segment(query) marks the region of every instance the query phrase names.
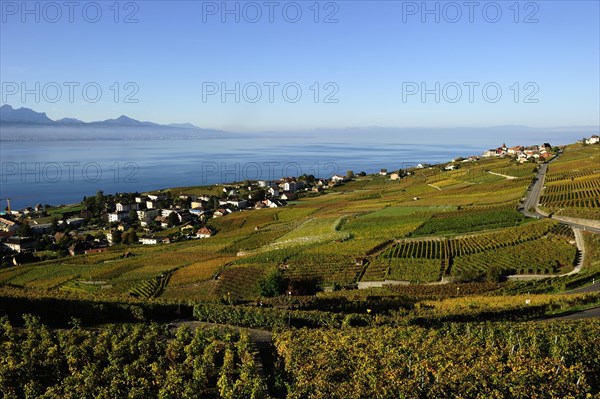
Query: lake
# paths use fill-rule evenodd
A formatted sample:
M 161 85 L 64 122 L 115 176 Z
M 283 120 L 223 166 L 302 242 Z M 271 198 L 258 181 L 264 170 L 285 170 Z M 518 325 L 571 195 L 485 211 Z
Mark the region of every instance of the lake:
M 373 173 L 383 168 L 394 170 L 422 163 L 446 162 L 457 156 L 480 154 L 487 146 L 402 144 L 389 138 L 385 141 L 372 142 L 371 138 L 354 138 L 350 140 L 335 140 L 313 136 L 308 138 L 303 136 L 250 135 L 246 138 L 153 140 L 75 140 L 1 141 L 0 146 L 1 171 L 0 198 L 11 198 L 11 206 L 16 209 L 40 203 L 53 205 L 74 203 L 101 190 L 106 193 L 146 191 L 170 187 L 214 184 L 233 181 L 278 179 L 284 176 L 297 176 L 305 173 L 327 178 L 335 174 L 344 174 L 348 171 Z M 2 201 L 2 210 L 7 205 Z

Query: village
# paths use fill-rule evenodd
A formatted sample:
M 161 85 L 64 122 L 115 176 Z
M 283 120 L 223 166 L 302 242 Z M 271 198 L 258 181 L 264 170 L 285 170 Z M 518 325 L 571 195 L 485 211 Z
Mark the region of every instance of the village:
M 331 188 L 339 186 L 351 178 L 352 174 L 345 176 L 335 175 L 328 179 L 318 179 L 313 176 L 288 177 L 277 180 L 247 181 L 230 185 L 219 185 L 220 194 L 195 194 L 179 193 L 175 195 L 170 189 L 145 194 L 133 193 L 119 193 L 109 196 L 99 191 L 95 197 L 85 197 L 81 204 L 55 207 L 40 204 L 20 210 L 11 210 L 9 198 L 5 211 L 0 213 L 0 250 L 3 266 L 23 264 L 48 259 L 47 254 L 58 256 L 71 256 L 102 252 L 110 246 L 117 244 L 133 244 L 148 245 L 167 244 L 178 241 L 210 238 L 215 232 L 205 224 L 209 219 L 223 217 L 231 213 L 282 207 L 301 197 L 320 194 Z

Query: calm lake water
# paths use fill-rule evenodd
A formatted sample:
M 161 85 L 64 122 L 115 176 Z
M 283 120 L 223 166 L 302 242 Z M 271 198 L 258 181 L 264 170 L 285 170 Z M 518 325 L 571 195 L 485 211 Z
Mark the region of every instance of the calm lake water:
M 38 203 L 57 205 L 77 202 L 101 189 L 106 193 L 145 191 L 169 187 L 203 185 L 243 180 L 274 179 L 306 173 L 328 178 L 334 174 L 344 174 L 350 169 L 357 173 L 361 170 L 371 174 L 382 168 L 394 170 L 424 162 L 429 163 L 445 162 L 457 156 L 480 154 L 487 146 L 427 145 L 404 144 L 390 140 L 374 143 L 369 137 L 355 138 L 350 141 L 322 138 L 258 136 L 245 138 L 160 140 L 147 140 L 30 141 L 0 141 L 0 198 L 11 198 L 12 208 L 20 208 Z M 6 204 L 3 200 L 1 206 L 3 210 Z

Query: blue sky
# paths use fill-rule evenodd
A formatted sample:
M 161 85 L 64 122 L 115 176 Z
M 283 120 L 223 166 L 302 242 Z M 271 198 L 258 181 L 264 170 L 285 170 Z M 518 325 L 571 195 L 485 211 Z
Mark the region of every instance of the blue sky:
M 478 2 L 470 19 L 468 2 L 345 1 L 251 2 L 154 1 L 120 2 L 118 16 L 113 2 L 76 2 L 71 23 L 68 8 L 58 1 L 61 15 L 47 2 L 1 1 L 0 70 L 2 85 L 2 102 L 47 112 L 51 118 L 76 117 L 87 121 L 111 118 L 124 114 L 137 119 L 163 123 L 190 122 L 202 127 L 244 131 L 361 127 L 480 127 L 506 125 L 541 127 L 600 125 L 600 89 L 599 75 L 600 15 L 599 1 L 545 1 L 516 3 L 512 1 Z M 103 90 L 98 102 L 86 101 L 81 89 L 85 85 Z M 76 82 L 71 103 L 68 93 L 68 82 Z M 37 94 L 22 96 L 22 84 Z M 233 92 L 221 97 L 222 85 Z M 252 23 L 256 10 L 261 9 L 262 16 Z M 224 14 L 224 6 L 239 13 Z M 138 103 L 125 102 L 127 93 Z M 269 102 L 269 87 L 273 87 L 273 99 Z M 59 96 L 55 90 L 55 84 L 63 88 Z M 262 96 L 257 98 L 256 86 L 262 89 Z M 269 7 L 275 8 L 270 22 Z M 102 13 L 93 24 L 98 8 Z M 287 98 L 281 88 L 288 87 Z M 471 102 L 468 87 L 473 89 Z M 303 95 L 295 96 L 298 87 Z M 429 94 L 421 96 L 424 87 Z

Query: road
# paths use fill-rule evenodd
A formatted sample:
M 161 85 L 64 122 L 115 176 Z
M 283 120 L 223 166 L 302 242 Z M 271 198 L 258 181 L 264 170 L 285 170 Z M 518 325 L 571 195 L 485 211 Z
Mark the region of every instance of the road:
M 548 215 L 541 212 L 538 208 L 540 198 L 544 185 L 545 177 L 549 164 L 555 161 L 560 156 L 560 154 L 547 163 L 544 163 L 539 166 L 535 181 L 529 188 L 523 204 L 521 211 L 525 216 L 539 219 L 548 217 Z M 600 228 L 596 228 L 589 226 L 570 222 L 560 221 L 560 223 L 566 224 L 575 229 L 580 229 L 586 231 L 592 232 L 596 234 L 600 234 Z
M 521 211 L 525 216 L 535 218 L 542 218 L 547 216 L 541 213 L 540 213 L 537 207 L 543 187 L 546 173 L 549 163 L 544 163 L 539 166 L 538 172 L 535 177 L 535 181 L 529 188 Z M 533 212 L 529 211 L 532 210 Z
M 550 161 L 539 166 L 534 182 L 529 188 L 520 212 L 528 217 L 540 219 L 549 217 L 550 216 L 540 211 L 538 207 L 541 194 L 544 187 L 545 178 L 549 164 L 555 161 L 561 155 L 558 155 Z M 585 247 L 581 233 L 581 231 L 588 231 L 596 234 L 600 234 L 600 229 L 585 225 L 560 220 L 559 222 L 567 225 L 571 227 L 575 234 L 577 246 L 581 256 L 574 270 L 564 275 L 570 275 L 578 273 L 581 269 L 586 255 Z M 583 287 L 569 292 L 575 293 L 584 292 L 593 292 L 600 291 L 600 282 L 589 286 Z M 539 276 L 531 275 L 513 275 L 508 278 L 512 280 L 529 280 L 539 278 Z
M 584 293 L 595 292 L 600 291 L 600 281 L 593 284 L 592 284 L 574 289 L 566 292 L 567 293 L 575 293 L 573 294 L 580 293 Z
M 594 308 L 562 316 L 551 318 L 548 320 L 575 320 L 593 318 L 600 318 L 600 307 L 596 307 Z

